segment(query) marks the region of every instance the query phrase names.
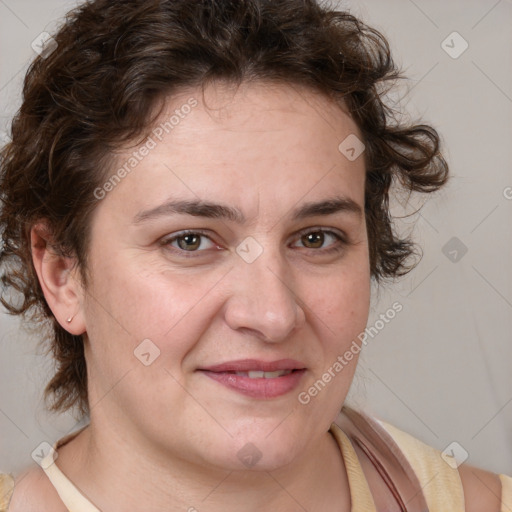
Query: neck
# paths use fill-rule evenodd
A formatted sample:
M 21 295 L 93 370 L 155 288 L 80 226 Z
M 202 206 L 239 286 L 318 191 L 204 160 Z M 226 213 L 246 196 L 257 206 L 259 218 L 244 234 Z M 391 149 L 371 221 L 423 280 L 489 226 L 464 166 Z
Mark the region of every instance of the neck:
M 336 510 L 350 510 L 350 495 L 345 468 L 340 450 L 332 435 L 328 432 L 309 446 L 294 463 L 271 471 L 230 471 L 211 465 L 197 464 L 151 448 L 147 443 L 129 430 L 114 430 L 108 427 L 111 423 L 101 422 L 101 418 L 91 416 L 91 425 L 59 451 L 59 466 L 83 494 L 101 510 L 132 511 L 141 507 L 147 512 L 201 511 L 206 509 L 210 512 L 226 512 L 243 510 L 249 512 L 271 509 L 284 512 L 302 510 L 310 512 L 321 512 L 332 510 L 333 503 L 337 503 Z

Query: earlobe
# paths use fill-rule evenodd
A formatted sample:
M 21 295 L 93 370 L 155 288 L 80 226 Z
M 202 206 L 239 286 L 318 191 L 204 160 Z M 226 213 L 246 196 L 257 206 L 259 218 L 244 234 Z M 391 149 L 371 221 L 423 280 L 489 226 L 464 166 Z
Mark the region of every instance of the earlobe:
M 76 266 L 76 259 L 59 254 L 53 247 L 51 232 L 45 222 L 40 222 L 31 228 L 31 246 L 32 260 L 43 292 L 46 300 L 55 317 L 62 327 L 72 334 L 79 335 L 85 332 L 85 327 L 82 312 L 82 289 Z

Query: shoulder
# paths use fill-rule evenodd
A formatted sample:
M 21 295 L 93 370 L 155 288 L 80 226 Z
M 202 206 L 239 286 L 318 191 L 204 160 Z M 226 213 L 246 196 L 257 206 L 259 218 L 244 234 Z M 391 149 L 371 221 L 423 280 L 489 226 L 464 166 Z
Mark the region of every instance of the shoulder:
M 392 436 L 411 463 L 417 475 L 425 486 L 426 494 L 442 496 L 448 492 L 452 495 L 460 493 L 460 499 L 464 504 L 464 512 L 500 512 L 502 508 L 503 495 L 502 482 L 498 474 L 464 463 L 457 466 L 447 463 L 447 456 L 437 449 L 424 443 L 418 439 L 385 422 L 379 421 Z
M 33 464 L 27 468 L 14 478 L 14 488 L 10 502 L 8 512 L 68 512 L 68 510 L 60 498 L 58 493 L 43 469 L 38 464 Z M 59 460 L 63 460 L 62 459 L 73 439 L 89 426 L 87 425 L 68 435 L 56 442 L 56 447 L 59 452 Z M 0 499 L 4 499 L 4 490 L 0 484 Z M 66 445 L 65 452 L 61 450 Z M 4 511 L 0 505 L 0 512 Z M 9 476 L 12 483 L 12 477 Z
M 7 510 L 12 493 L 14 485 L 14 479 L 10 474 L 6 474 L 0 473 L 0 512 L 8 511 Z
M 68 512 L 43 470 L 38 466 L 31 466 L 15 478 L 13 484 L 14 486 L 8 509 L 9 512 Z
M 465 512 L 479 512 L 484 510 L 491 512 L 500 512 L 502 509 L 502 485 L 499 475 L 464 463 L 458 467 L 459 475 L 462 483 L 465 501 Z

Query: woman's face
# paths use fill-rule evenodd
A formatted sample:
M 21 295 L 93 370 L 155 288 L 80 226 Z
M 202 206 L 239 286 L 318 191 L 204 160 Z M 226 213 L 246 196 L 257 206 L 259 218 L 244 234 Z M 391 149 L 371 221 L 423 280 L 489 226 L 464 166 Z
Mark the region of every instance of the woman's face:
M 119 431 L 144 452 L 230 469 L 254 468 L 273 469 L 298 459 L 323 437 L 342 405 L 356 370 L 358 335 L 365 329 L 369 306 L 370 283 L 368 246 L 364 213 L 364 154 L 357 158 L 359 130 L 346 114 L 323 96 L 290 86 L 244 85 L 235 94 L 219 84 L 207 88 L 203 99 L 200 89 L 173 96 L 146 142 L 121 154 L 107 175 L 112 178 L 95 193 L 100 199 L 92 221 L 89 265 L 91 279 L 83 300 L 91 414 L 91 420 Z M 354 356 L 349 362 L 343 355 L 349 348 Z

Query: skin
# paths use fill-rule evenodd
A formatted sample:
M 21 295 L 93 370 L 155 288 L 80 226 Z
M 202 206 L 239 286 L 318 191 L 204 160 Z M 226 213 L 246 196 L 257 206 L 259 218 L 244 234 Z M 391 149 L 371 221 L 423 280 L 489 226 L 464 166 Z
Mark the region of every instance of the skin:
M 298 400 L 298 393 L 308 389 L 346 351 L 366 326 L 370 299 L 370 272 L 364 212 L 365 155 L 350 162 L 337 148 L 348 135 L 361 133 L 344 110 L 321 95 L 289 85 L 243 84 L 236 92 L 220 83 L 208 87 L 203 98 L 200 90 L 189 90 L 169 99 L 161 119 L 166 119 L 192 96 L 199 104 L 100 202 L 93 216 L 89 264 L 90 280 L 85 290 L 73 261 L 56 256 L 48 247 L 44 224 L 32 230 L 34 262 L 46 298 L 61 326 L 84 339 L 89 381 L 90 426 L 59 451 L 58 466 L 99 509 L 124 512 L 143 502 L 145 511 L 203 510 L 216 511 L 244 510 L 317 511 L 350 510 L 349 485 L 340 451 L 328 430 L 343 403 L 355 373 L 357 354 L 316 397 L 304 406 Z M 297 389 L 282 396 L 263 400 L 242 395 L 206 377 L 198 368 L 243 358 L 271 361 L 293 357 L 307 368 Z M 139 224 L 132 222 L 139 212 L 158 206 L 170 198 L 201 199 L 239 208 L 247 219 L 243 225 L 229 220 L 173 214 Z M 348 211 L 293 220 L 289 212 L 307 202 L 325 200 L 342 195 L 360 207 L 360 213 Z M 191 258 L 175 241 L 165 246 L 160 242 L 185 229 L 207 232 Z M 248 237 L 253 237 L 264 251 L 253 263 L 246 262 L 235 249 Z M 150 339 L 161 353 L 148 367 L 133 355 L 143 339 Z M 305 229 L 316 234 L 320 228 L 345 234 L 346 244 L 326 233 L 320 248 L 300 234 Z M 236 454 L 250 442 L 262 456 L 255 466 L 247 468 Z M 133 153 L 133 148 L 117 155 L 109 176 Z M 335 246 L 340 251 L 324 252 Z

